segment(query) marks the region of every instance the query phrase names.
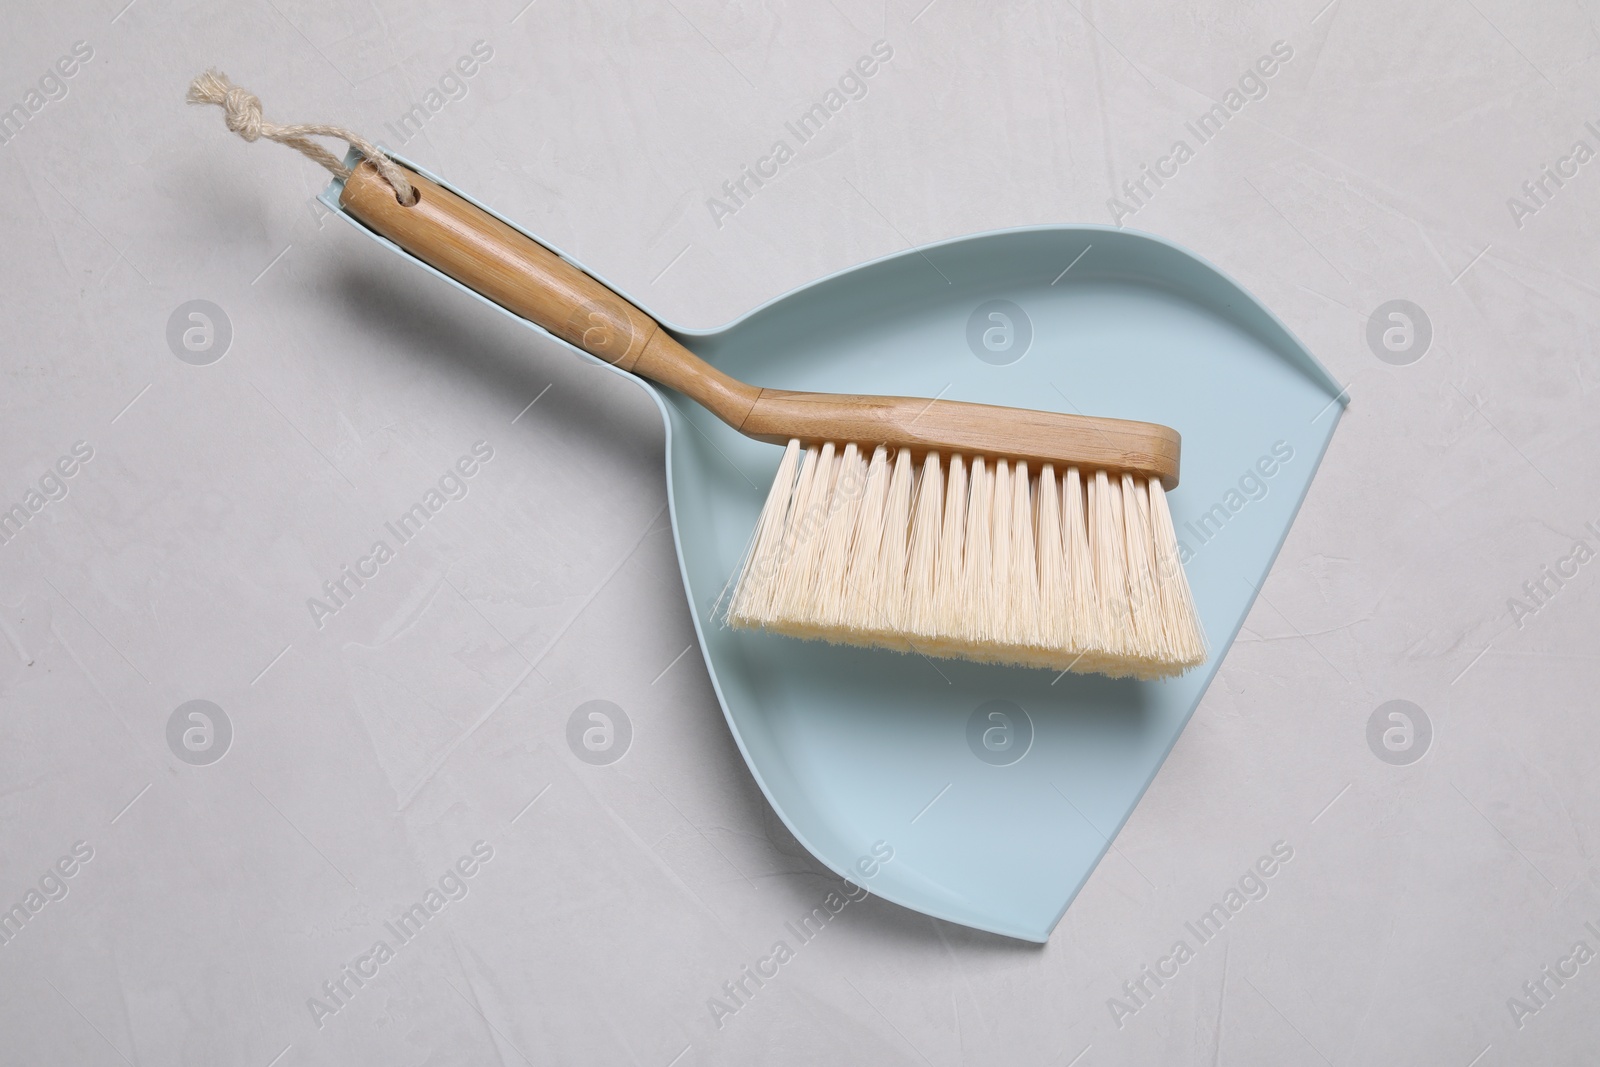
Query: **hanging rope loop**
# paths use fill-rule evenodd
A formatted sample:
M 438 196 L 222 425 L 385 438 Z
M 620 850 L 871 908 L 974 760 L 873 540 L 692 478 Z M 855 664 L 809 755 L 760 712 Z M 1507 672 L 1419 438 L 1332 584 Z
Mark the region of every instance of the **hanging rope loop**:
M 417 194 L 401 167 L 388 158 L 377 146 L 352 131 L 336 126 L 317 124 L 282 125 L 264 121 L 261 100 L 249 91 L 232 83 L 223 72 L 211 68 L 195 78 L 189 86 L 187 99 L 190 104 L 212 104 L 223 108 L 226 127 L 250 143 L 263 138 L 291 147 L 319 164 L 338 177 L 347 179 L 351 172 L 340 160 L 310 137 L 333 137 L 344 141 L 361 153 L 393 189 L 399 202 L 408 206 L 416 202 Z

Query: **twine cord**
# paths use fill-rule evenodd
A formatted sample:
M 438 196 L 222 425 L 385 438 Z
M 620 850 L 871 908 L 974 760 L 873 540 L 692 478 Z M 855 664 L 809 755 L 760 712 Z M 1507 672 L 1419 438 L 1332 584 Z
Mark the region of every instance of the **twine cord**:
M 191 104 L 214 104 L 224 109 L 226 127 L 250 143 L 263 138 L 291 147 L 322 166 L 339 178 L 348 179 L 352 172 L 341 160 L 310 138 L 320 136 L 340 139 L 357 149 L 394 190 L 398 201 L 408 206 L 416 202 L 417 194 L 401 168 L 372 143 L 354 132 L 341 127 L 321 124 L 283 125 L 264 121 L 260 98 L 247 90 L 234 84 L 220 71 L 210 69 L 196 77 L 189 86 L 186 100 Z

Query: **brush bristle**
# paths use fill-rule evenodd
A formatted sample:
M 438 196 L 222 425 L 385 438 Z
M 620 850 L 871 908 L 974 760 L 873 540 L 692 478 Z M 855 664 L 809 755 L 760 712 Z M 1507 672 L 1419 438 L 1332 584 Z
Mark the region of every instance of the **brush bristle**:
M 1171 515 L 1159 480 L 1047 464 L 1034 474 L 1025 463 L 975 456 L 928 454 L 918 474 L 909 450 L 874 449 L 869 458 L 855 444 L 802 447 L 795 439 L 786 448 L 725 615 L 729 625 L 839 643 L 915 651 L 930 656 L 1153 679 L 1176 675 L 1205 661 L 1207 645 L 1178 556 Z

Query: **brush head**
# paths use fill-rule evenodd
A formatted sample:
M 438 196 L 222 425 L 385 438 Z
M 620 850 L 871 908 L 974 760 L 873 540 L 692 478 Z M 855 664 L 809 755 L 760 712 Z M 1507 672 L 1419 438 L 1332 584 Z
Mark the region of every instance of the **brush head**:
M 730 625 L 837 643 L 888 648 L 931 656 L 1149 679 L 1173 676 L 1204 662 L 1208 650 L 1179 558 L 1161 479 L 1048 463 L 1033 472 L 1025 460 L 929 451 L 918 465 L 910 448 L 803 443 L 789 440 L 725 614 Z

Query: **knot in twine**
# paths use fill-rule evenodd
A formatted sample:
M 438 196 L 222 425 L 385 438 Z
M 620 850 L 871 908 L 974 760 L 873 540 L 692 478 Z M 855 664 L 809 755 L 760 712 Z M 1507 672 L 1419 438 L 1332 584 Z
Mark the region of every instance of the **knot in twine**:
M 336 126 L 316 124 L 281 125 L 264 121 L 260 99 L 249 91 L 232 83 L 223 72 L 211 69 L 196 77 L 189 86 L 186 100 L 191 104 L 214 104 L 223 108 L 227 128 L 249 142 L 264 138 L 294 148 L 341 179 L 348 179 L 352 172 L 343 162 L 309 137 L 326 136 L 341 139 L 356 149 L 394 190 L 398 201 L 405 206 L 415 203 L 417 195 L 401 167 L 394 163 L 378 147 L 352 131 Z

